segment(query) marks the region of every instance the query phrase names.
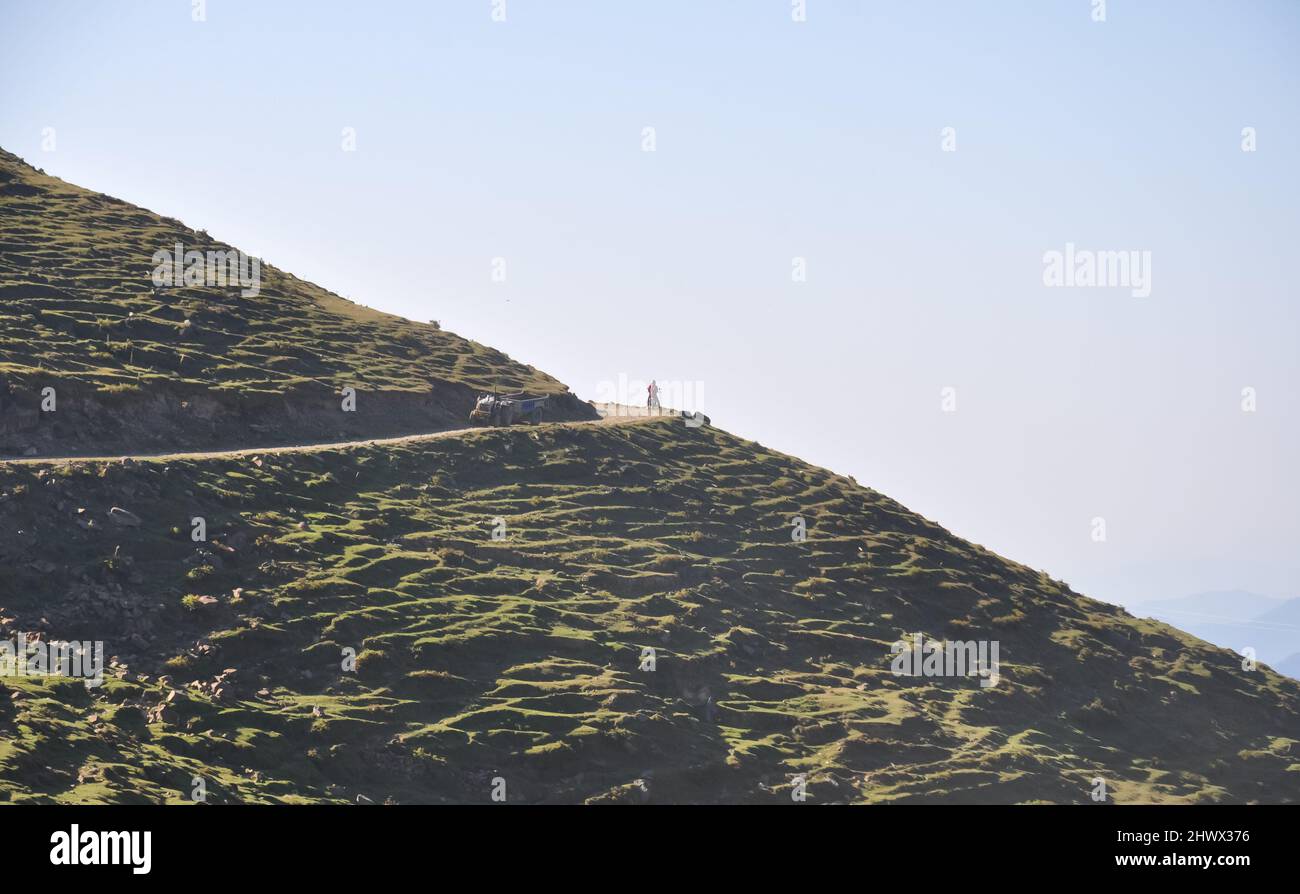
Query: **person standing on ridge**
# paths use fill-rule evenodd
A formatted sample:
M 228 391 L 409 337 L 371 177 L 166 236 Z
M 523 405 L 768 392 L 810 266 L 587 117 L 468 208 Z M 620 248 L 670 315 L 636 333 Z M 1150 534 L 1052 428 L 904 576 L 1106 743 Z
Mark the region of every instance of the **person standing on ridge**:
M 648 393 L 647 406 L 647 410 L 659 408 L 658 387 L 656 381 L 653 379 L 647 389 Z

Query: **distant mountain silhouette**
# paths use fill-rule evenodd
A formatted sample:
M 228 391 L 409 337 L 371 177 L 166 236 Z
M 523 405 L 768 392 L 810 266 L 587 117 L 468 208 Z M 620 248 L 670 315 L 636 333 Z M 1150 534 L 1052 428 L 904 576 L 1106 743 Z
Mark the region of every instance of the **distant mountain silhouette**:
M 1134 607 L 1136 612 L 1151 613 L 1201 615 L 1207 620 L 1242 621 L 1252 620 L 1261 614 L 1281 605 L 1283 600 L 1243 590 L 1227 590 L 1223 591 L 1208 591 L 1181 597 L 1143 602 Z
M 1300 652 L 1292 655 L 1274 667 L 1277 672 L 1296 679 L 1300 679 Z
M 1242 590 L 1210 591 L 1172 599 L 1150 601 L 1133 606 L 1134 614 L 1152 617 L 1171 624 L 1215 644 L 1240 652 L 1253 647 L 1258 660 L 1294 677 L 1300 678 L 1300 598 L 1284 600 Z M 1282 671 L 1283 666 L 1289 667 L 1291 671 Z

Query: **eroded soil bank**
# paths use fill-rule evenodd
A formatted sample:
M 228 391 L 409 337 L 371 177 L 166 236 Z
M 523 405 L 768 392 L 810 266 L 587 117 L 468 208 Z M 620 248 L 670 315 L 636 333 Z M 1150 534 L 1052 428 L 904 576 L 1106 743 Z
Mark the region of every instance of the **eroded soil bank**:
M 170 451 L 209 451 L 398 436 L 465 427 L 478 392 L 462 384 L 434 382 L 427 391 L 358 391 L 346 410 L 343 394 L 316 384 L 285 394 L 212 390 L 176 385 L 129 391 L 107 392 L 76 385 L 55 383 L 53 410 L 43 409 L 40 389 L 0 388 L 0 459 L 33 456 L 125 455 Z M 596 418 L 595 409 L 568 393 L 550 398 L 547 421 L 573 421 Z

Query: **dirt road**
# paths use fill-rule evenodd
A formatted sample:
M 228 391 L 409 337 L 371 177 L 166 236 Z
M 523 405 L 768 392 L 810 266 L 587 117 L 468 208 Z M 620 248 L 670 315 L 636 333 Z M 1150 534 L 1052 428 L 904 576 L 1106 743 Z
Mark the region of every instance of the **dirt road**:
M 29 465 L 56 465 L 74 463 L 105 463 L 120 462 L 127 459 L 143 461 L 161 461 L 256 455 L 270 455 L 298 452 L 304 453 L 335 450 L 358 446 L 398 444 L 452 437 L 490 430 L 482 426 L 383 438 L 347 441 L 210 451 L 133 454 L 110 456 L 28 457 L 0 458 L 0 464 Z M 601 419 L 570 422 L 542 423 L 541 427 L 620 424 L 644 421 L 648 418 L 660 418 L 642 408 L 611 404 L 596 404 Z M 515 429 L 528 430 L 534 426 L 516 426 Z M 676 415 L 664 410 L 663 416 Z

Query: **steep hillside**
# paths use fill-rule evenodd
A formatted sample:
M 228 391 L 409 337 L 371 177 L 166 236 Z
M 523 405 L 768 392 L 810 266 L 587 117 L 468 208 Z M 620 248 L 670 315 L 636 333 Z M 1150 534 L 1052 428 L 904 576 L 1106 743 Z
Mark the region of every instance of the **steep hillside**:
M 98 690 L 73 681 L 11 676 L 0 682 L 0 798 L 47 801 L 188 801 L 196 776 L 205 778 L 209 801 L 487 802 L 502 783 L 510 802 L 787 802 L 800 775 L 812 802 L 1089 802 L 1099 776 L 1113 801 L 1300 802 L 1300 685 L 1264 669 L 1244 672 L 1237 657 L 1164 625 L 1085 598 L 1041 574 L 958 539 L 873 490 L 708 427 L 691 428 L 676 420 L 642 420 L 485 431 L 456 438 L 252 457 L 0 466 L 0 637 L 39 630 L 46 639 L 103 640 L 118 663 Z M 983 688 L 975 678 L 895 676 L 890 645 L 917 632 L 938 639 L 998 641 L 1002 663 L 998 685 Z M 208 541 L 191 541 L 192 518 L 205 518 Z M 792 537 L 796 515 L 806 523 L 806 541 Z
M 261 263 L 255 288 L 203 268 L 192 283 L 156 283 L 156 251 L 229 249 L 175 221 L 65 183 L 0 154 L 0 454 L 105 455 L 187 450 L 209 453 L 114 461 L 0 461 L 0 752 L 0 801 L 189 801 L 200 777 L 211 801 L 517 802 L 787 802 L 805 787 L 812 802 L 1049 801 L 1090 803 L 1101 778 L 1110 801 L 1300 802 L 1300 685 L 1156 621 L 1140 620 L 955 537 L 872 490 L 716 430 L 675 419 L 604 419 L 545 374 L 437 328 L 375 313 Z M 299 450 L 266 447 L 461 428 L 476 390 L 497 389 L 552 394 L 555 424 Z M 2 653 L 30 641 L 101 641 L 112 659 L 102 685 L 17 671 Z M 896 674 L 896 643 L 914 638 L 998 648 L 998 677 Z M 355 413 L 344 410 L 344 390 L 355 389 Z
M 561 383 L 496 351 L 437 328 L 372 311 L 259 261 L 257 289 L 243 287 L 229 266 L 217 263 L 210 278 L 205 254 L 233 249 L 176 221 L 41 173 L 0 149 L 0 454 L 68 455 L 185 448 L 200 449 L 404 433 L 463 425 L 476 389 L 557 394 L 555 418 L 591 418 L 591 410 L 572 398 Z M 203 281 L 185 285 L 183 261 L 180 282 L 157 287 L 155 251 L 173 252 L 176 244 L 204 254 Z M 56 412 L 41 412 L 41 391 L 55 388 Z M 342 389 L 356 389 L 356 412 L 342 412 Z

